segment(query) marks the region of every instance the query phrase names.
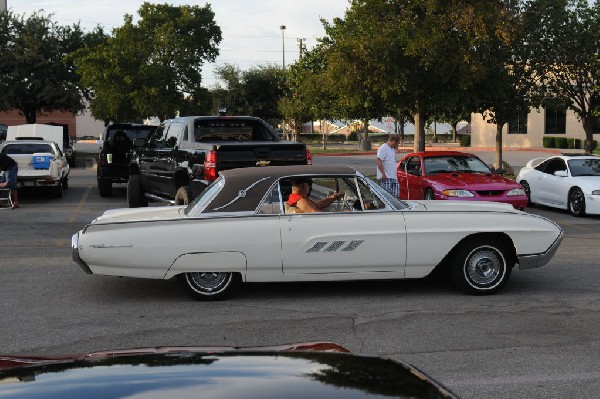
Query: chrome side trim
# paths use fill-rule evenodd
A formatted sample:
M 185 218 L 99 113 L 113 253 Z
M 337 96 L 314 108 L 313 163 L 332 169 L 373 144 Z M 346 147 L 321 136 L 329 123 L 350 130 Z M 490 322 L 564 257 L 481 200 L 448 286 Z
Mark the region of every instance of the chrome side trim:
M 518 256 L 519 269 L 524 270 L 541 267 L 548 263 L 553 256 L 556 252 L 565 234 L 561 231 L 561 233 L 552 245 L 543 253 L 538 254 L 522 255 Z
M 88 274 L 92 274 L 92 272 L 88 265 L 80 258 L 78 248 L 78 239 L 79 233 L 75 233 L 72 237 L 72 241 L 71 245 L 72 249 L 72 257 L 75 262 L 82 268 L 84 272 Z

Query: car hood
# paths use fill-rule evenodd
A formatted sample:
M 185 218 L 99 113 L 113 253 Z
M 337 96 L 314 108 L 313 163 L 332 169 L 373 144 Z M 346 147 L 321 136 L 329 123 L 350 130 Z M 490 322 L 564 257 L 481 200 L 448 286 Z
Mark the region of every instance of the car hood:
M 125 222 L 138 221 L 172 220 L 181 218 L 185 206 L 162 206 L 164 207 L 129 208 L 123 208 L 107 210 L 99 217 L 94 220 L 91 224 L 101 224 Z
M 496 174 L 472 173 L 466 173 L 455 172 L 451 173 L 441 173 L 431 176 L 427 176 L 428 180 L 435 182 L 441 186 L 445 186 L 449 188 L 461 188 L 473 190 L 509 190 L 513 188 L 520 187 L 515 181 Z
M 263 398 L 309 397 L 316 398 L 387 398 L 391 397 L 432 398 L 456 398 L 454 394 L 419 370 L 406 363 L 378 357 L 352 355 L 344 348 L 334 344 L 334 348 L 313 348 L 309 345 L 256 348 L 174 348 L 109 352 L 41 360 L 34 362 L 12 356 L 6 357 L 0 356 L 0 365 L 12 362 L 12 366 L 0 367 L 0 396 L 4 398 L 59 398 L 63 399 L 87 397 L 110 398 L 133 397 L 168 397 L 172 399 L 193 397 L 236 398 L 258 397 Z
M 519 213 L 522 212 L 517 210 L 510 204 L 487 201 L 443 201 L 433 200 L 429 201 L 423 200 L 417 201 L 406 201 L 420 205 L 429 211 L 436 212 L 502 212 Z

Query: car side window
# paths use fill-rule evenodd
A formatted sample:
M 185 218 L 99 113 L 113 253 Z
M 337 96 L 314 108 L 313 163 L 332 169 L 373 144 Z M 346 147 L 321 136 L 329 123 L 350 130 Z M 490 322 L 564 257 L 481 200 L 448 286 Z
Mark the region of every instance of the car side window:
M 367 211 L 378 210 L 385 208 L 385 204 L 377 197 L 365 182 L 358 178 L 358 187 L 360 194 L 359 198 L 360 204 L 355 204 L 352 206 L 356 209 L 363 210 Z
M 549 160 L 544 169 L 543 172 L 552 175 L 557 171 L 566 171 L 567 169 L 565 161 L 560 158 L 554 158 L 550 160 Z
M 180 123 L 171 123 L 166 134 L 165 143 L 165 147 L 173 148 L 179 145 L 180 142 L 183 135 L 184 125 Z
M 281 201 L 279 185 L 277 184 L 272 187 L 263 200 L 256 211 L 256 214 L 281 214 Z
M 149 146 L 155 148 L 160 148 L 164 147 L 165 136 L 167 131 L 167 125 L 163 124 L 161 124 L 152 134 L 150 137 L 149 142 Z
M 421 174 L 421 162 L 420 157 L 415 156 L 408 159 L 407 166 L 407 172 L 414 175 L 420 176 Z

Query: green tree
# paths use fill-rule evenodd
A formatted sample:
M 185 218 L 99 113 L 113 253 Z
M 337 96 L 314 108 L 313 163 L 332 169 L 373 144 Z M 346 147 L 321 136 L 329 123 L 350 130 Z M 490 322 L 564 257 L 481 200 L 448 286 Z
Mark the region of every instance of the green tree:
M 94 42 L 100 33 L 96 31 L 90 34 L 85 34 L 78 24 L 71 26 L 60 26 L 51 20 L 51 15 L 46 15 L 42 11 L 34 13 L 27 18 L 5 11 L 0 14 L 0 110 L 18 109 L 23 115 L 27 123 L 35 123 L 39 114 L 55 111 L 63 111 L 76 113 L 84 109 L 87 92 L 79 85 L 79 77 L 73 65 L 65 58 L 69 53 L 90 42 Z
M 589 2 L 585 0 L 532 0 L 525 3 L 525 21 L 526 27 L 525 42 L 527 46 L 526 61 L 535 84 L 531 90 L 531 98 L 541 106 L 556 106 L 561 105 L 574 111 L 581 122 L 586 136 L 584 147 L 587 154 L 592 152 L 594 125 L 597 121 L 600 96 L 600 7 L 599 1 Z
M 85 84 L 94 91 L 95 95 L 91 102 L 92 115 L 103 120 L 121 120 L 138 119 L 155 114 L 162 120 L 174 116 L 180 110 L 205 110 L 210 106 L 209 97 L 202 85 L 201 73 L 204 62 L 214 61 L 218 53 L 218 45 L 221 40 L 221 30 L 214 21 L 214 14 L 209 5 L 200 6 L 173 6 L 166 4 L 152 4 L 147 2 L 142 4 L 138 12 L 140 18 L 136 25 L 130 15 L 125 16 L 124 25 L 114 30 L 113 35 L 103 44 L 76 53 L 73 60 L 79 69 Z

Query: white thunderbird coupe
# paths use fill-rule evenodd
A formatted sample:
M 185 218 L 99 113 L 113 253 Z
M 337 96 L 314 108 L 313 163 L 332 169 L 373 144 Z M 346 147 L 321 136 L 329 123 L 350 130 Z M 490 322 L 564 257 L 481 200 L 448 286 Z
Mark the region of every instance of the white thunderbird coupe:
M 573 216 L 582 216 L 586 214 L 600 214 L 600 157 L 591 155 L 559 155 L 546 158 L 538 158 L 530 160 L 520 171 L 516 179 L 524 189 L 531 203 L 569 210 Z
M 171 206 L 136 209 L 109 210 L 72 236 L 73 258 L 87 273 L 157 279 L 167 279 L 177 276 L 194 299 L 213 300 L 225 297 L 241 282 L 261 282 L 322 281 L 421 278 L 428 275 L 437 268 L 447 271 L 459 288 L 471 294 L 490 294 L 498 291 L 508 280 L 514 266 L 518 263 L 520 270 L 544 266 L 555 253 L 564 234 L 558 225 L 542 217 L 516 210 L 510 205 L 490 202 L 416 201 L 401 201 L 384 191 L 375 183 L 351 167 L 284 166 L 237 169 L 225 171 L 188 206 Z M 291 212 L 287 202 L 291 189 L 300 179 L 309 184 L 309 197 L 316 201 L 329 197 L 324 203 L 330 206 L 317 213 Z

